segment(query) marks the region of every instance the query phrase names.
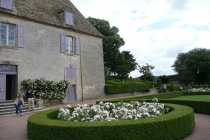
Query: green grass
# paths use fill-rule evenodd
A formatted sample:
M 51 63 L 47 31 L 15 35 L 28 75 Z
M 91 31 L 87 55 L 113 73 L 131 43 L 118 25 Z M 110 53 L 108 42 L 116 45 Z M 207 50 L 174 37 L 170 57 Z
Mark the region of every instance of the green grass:
M 169 98 L 171 99 L 180 100 L 199 100 L 210 101 L 210 95 L 190 95 L 188 96 L 181 96 L 173 98 Z

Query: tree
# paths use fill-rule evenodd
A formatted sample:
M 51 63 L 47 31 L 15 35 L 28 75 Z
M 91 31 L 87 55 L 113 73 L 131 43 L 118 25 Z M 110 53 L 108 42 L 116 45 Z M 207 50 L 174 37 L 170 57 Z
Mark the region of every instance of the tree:
M 157 77 L 160 79 L 162 79 L 160 80 L 164 83 L 168 83 L 168 77 L 165 75 Z
M 133 71 L 137 68 L 138 62 L 137 64 L 136 60 L 132 54 L 130 54 L 130 51 L 122 51 L 122 52 L 124 56 L 124 60 L 128 63 L 129 67 L 129 74 L 132 70 Z
M 125 44 L 124 40 L 120 37 L 119 33 L 118 35 L 119 29 L 115 26 L 111 27 L 108 21 L 102 19 L 98 19 L 90 17 L 86 19 L 104 36 L 103 41 L 104 64 L 105 70 L 106 75 L 108 76 L 112 75 L 117 76 L 127 77 L 130 72 L 136 69 L 136 67 L 137 63 L 135 62 L 136 60 L 130 52 L 131 51 L 126 51 L 120 52 L 119 48 Z
M 171 66 L 173 67 L 175 72 L 177 72 L 180 79 L 181 83 L 190 84 L 188 83 L 193 82 L 199 84 L 209 84 L 210 82 L 210 72 L 209 74 L 210 68 L 210 51 L 209 49 L 201 48 L 196 48 L 186 53 L 179 53 L 173 65 Z
M 152 71 L 155 67 L 151 65 L 150 66 L 147 62 L 145 66 L 143 64 L 142 66 L 138 65 L 139 68 L 138 69 L 139 72 L 143 74 L 144 80 L 145 81 L 146 81 L 146 77 L 150 75 L 152 75 L 151 69 Z

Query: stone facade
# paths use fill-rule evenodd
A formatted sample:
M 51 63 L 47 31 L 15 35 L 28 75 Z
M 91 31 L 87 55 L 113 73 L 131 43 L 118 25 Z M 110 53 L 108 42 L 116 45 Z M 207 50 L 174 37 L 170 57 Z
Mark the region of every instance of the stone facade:
M 13 11 L 8 11 L 4 9 L 0 9 L 0 23 L 13 24 L 16 28 L 18 24 L 25 27 L 25 43 L 24 48 L 19 48 L 17 45 L 17 35 L 15 39 L 15 46 L 0 45 L 0 64 L 16 65 L 18 69 L 17 72 L 17 91 L 20 92 L 20 84 L 22 80 L 29 79 L 45 78 L 51 80 L 58 81 L 66 79 L 76 86 L 76 100 L 80 101 L 88 99 L 100 98 L 104 96 L 104 87 L 105 83 L 104 76 L 103 53 L 102 42 L 102 35 L 87 21 L 70 1 L 66 0 L 14 0 Z M 60 52 L 60 35 L 63 34 L 76 38 L 80 38 L 80 55 L 63 53 Z M 65 21 L 62 15 L 65 9 L 70 10 L 74 15 L 74 26 L 65 25 Z M 76 68 L 76 78 L 66 78 L 66 67 L 71 67 Z M 67 100 L 63 101 L 67 103 Z

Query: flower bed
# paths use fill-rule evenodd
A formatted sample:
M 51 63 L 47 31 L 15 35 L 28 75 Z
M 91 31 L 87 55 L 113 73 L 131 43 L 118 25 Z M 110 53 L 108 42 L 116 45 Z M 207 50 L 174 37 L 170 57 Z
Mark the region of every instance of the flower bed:
M 107 103 L 100 102 L 99 105 L 95 105 L 91 106 L 87 105 L 88 104 L 80 105 L 78 104 L 73 111 L 70 105 L 67 105 L 66 108 L 60 108 L 60 113 L 59 111 L 58 117 L 60 120 L 73 121 L 77 122 L 78 121 L 88 122 L 105 121 L 106 121 L 129 120 L 134 119 L 136 120 L 142 118 L 156 117 L 157 116 L 164 115 L 167 111 L 168 113 L 169 108 L 165 108 L 163 104 L 158 103 L 158 99 L 154 97 L 153 102 L 155 103 L 149 103 L 145 102 L 141 103 L 137 101 L 132 101 L 129 103 L 120 102 L 116 103 L 106 102 Z
M 210 88 L 192 88 L 187 90 L 190 92 L 210 92 Z
M 82 140 L 89 140 L 98 139 L 102 140 L 119 139 L 128 139 L 134 140 L 138 139 L 149 140 L 160 140 L 181 139 L 187 136 L 193 132 L 195 126 L 194 117 L 194 113 L 192 108 L 185 106 L 169 104 L 164 104 L 170 108 L 171 112 L 161 116 L 156 117 L 139 119 L 135 120 L 124 120 L 105 122 L 95 122 L 91 123 L 66 121 L 57 120 L 57 115 L 59 111 L 58 109 L 44 111 L 32 115 L 28 118 L 27 131 L 28 137 L 33 140 L 33 139 L 50 140 L 56 140 L 60 139 L 65 140 L 69 139 Z

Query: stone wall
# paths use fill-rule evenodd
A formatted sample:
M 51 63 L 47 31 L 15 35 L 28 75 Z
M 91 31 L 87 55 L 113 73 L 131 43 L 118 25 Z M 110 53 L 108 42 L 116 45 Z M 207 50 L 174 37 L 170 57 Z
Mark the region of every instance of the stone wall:
M 84 98 L 94 98 L 100 96 L 104 96 L 104 73 L 103 60 L 102 39 L 97 37 L 82 34 L 61 28 L 58 28 L 20 19 L 12 17 L 9 17 L 5 15 L 0 13 L 0 22 L 2 22 L 17 25 L 21 24 L 25 26 L 25 48 L 11 47 L 0 45 L 0 64 L 4 64 L 6 61 L 14 65 L 18 65 L 18 91 L 20 91 L 20 84 L 22 80 L 28 79 L 45 78 L 50 80 L 59 81 L 65 79 L 71 82 L 71 83 L 76 84 L 76 100 L 80 101 Z M 72 55 L 68 54 L 60 53 L 60 33 L 75 37 L 79 37 L 81 44 L 81 55 Z M 65 76 L 65 68 L 70 66 L 76 68 L 77 79 L 66 79 Z

